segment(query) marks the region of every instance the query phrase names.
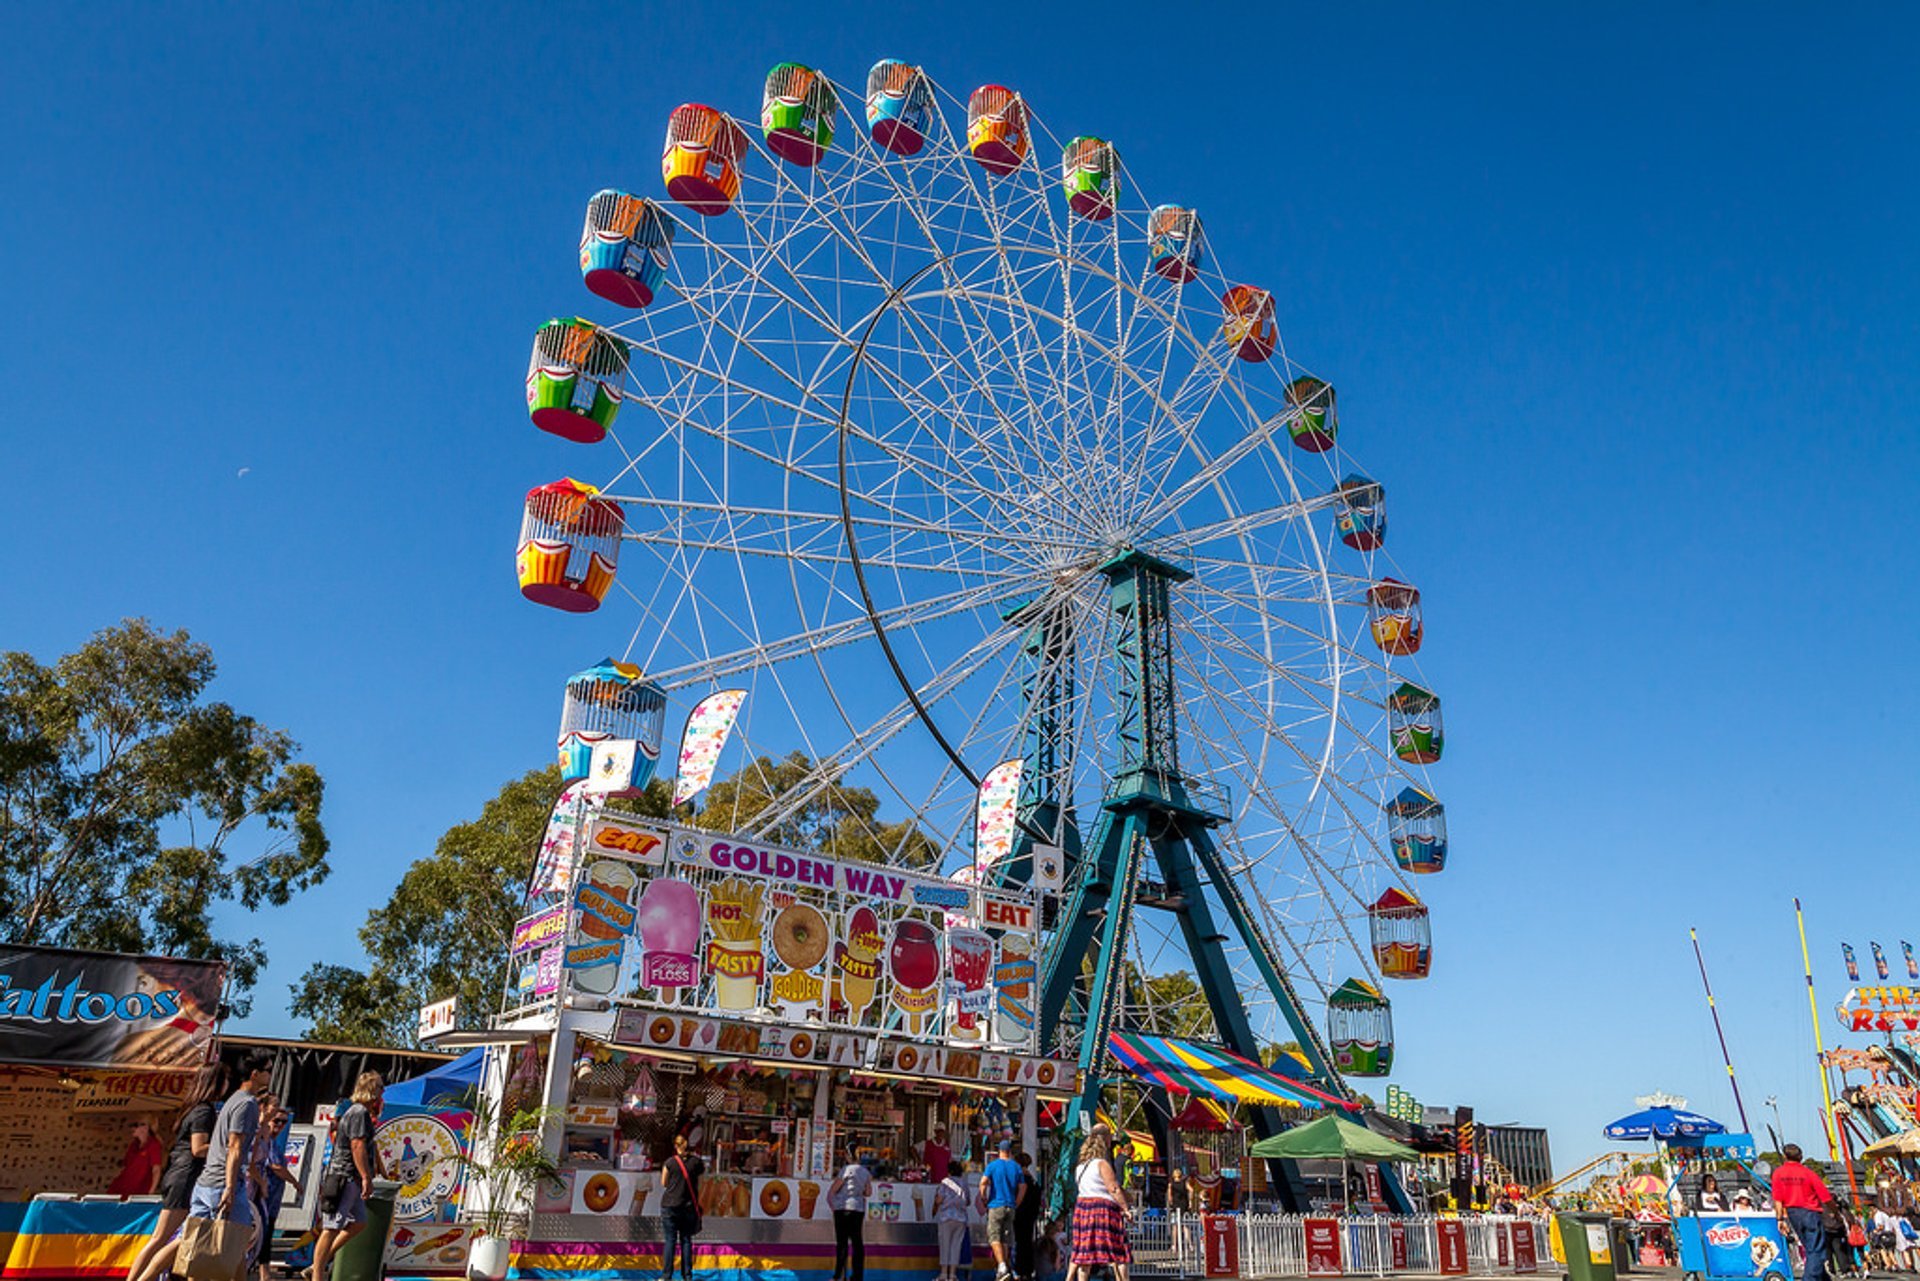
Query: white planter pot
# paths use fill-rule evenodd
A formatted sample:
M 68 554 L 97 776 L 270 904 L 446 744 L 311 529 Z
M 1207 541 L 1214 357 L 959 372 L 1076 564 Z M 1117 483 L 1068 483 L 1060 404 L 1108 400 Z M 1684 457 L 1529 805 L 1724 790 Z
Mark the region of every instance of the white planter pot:
M 467 1277 L 472 1281 L 504 1281 L 509 1267 L 510 1241 L 506 1238 L 483 1235 L 475 1238 L 470 1250 L 467 1267 Z

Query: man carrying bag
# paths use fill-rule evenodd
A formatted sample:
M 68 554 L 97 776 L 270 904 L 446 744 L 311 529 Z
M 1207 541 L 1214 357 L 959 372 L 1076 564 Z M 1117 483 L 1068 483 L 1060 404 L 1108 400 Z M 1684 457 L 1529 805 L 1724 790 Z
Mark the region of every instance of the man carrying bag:
M 257 1229 L 245 1185 L 247 1156 L 253 1150 L 260 1119 L 258 1096 L 270 1079 L 272 1060 L 269 1055 L 255 1054 L 242 1061 L 240 1086 L 222 1107 L 212 1132 L 207 1163 L 193 1188 L 189 1214 L 172 1271 L 193 1281 L 239 1281 Z

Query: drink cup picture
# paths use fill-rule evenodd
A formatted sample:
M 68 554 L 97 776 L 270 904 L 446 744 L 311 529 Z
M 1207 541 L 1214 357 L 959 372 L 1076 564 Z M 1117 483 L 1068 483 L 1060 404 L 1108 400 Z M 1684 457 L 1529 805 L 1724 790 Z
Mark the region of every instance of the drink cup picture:
M 889 954 L 889 966 L 894 979 L 893 1003 L 908 1017 L 910 1033 L 918 1036 L 925 1031 L 927 1020 L 937 1004 L 937 987 L 941 971 L 941 952 L 938 933 L 932 925 L 920 920 L 904 919 L 895 923 Z
M 962 1037 L 976 1038 L 983 1034 L 980 1017 L 986 1006 L 989 994 L 988 984 L 992 967 L 993 945 L 991 937 L 977 929 L 948 930 L 947 941 L 949 964 L 957 1010 L 955 1028 Z

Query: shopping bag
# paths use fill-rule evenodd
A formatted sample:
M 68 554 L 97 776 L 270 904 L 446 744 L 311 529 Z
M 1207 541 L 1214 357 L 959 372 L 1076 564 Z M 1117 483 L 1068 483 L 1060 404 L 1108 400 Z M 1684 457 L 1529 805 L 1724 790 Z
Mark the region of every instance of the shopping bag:
M 181 1244 L 172 1270 L 176 1277 L 184 1277 L 194 1281 L 238 1281 L 252 1240 L 252 1225 L 222 1218 L 208 1219 L 193 1217 L 186 1221 Z

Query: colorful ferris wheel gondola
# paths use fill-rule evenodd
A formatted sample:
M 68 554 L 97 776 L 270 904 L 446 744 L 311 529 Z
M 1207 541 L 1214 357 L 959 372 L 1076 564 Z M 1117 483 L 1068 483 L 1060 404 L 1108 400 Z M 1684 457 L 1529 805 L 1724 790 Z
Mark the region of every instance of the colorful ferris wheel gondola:
M 1327 1005 L 1328 1036 L 1335 1067 L 1345 1075 L 1364 1077 L 1387 1076 L 1391 1071 L 1394 1045 L 1390 1002 L 1376 986 L 1360 978 L 1350 978 L 1329 994 Z
M 1151 269 L 1163 278 L 1179 283 L 1189 282 L 1196 278 L 1205 262 L 1204 238 L 1197 211 L 1174 205 L 1161 205 L 1153 209 L 1149 217 L 1149 258 Z
M 1386 805 L 1389 839 L 1396 862 L 1403 871 L 1420 874 L 1437 873 L 1444 870 L 1447 853 L 1447 841 L 1444 806 L 1433 797 L 1420 789 L 1408 786 Z
M 664 729 L 667 696 L 659 684 L 646 678 L 640 666 L 608 659 L 567 679 L 558 736 L 558 751 L 563 781 L 572 782 L 589 778 L 595 744 L 618 741 L 635 742 L 636 777 L 644 770 L 636 785 L 643 791 L 657 763 Z
M 1423 625 L 1420 591 L 1411 585 L 1388 576 L 1370 587 L 1367 594 L 1371 636 L 1384 653 L 1397 656 L 1409 656 L 1419 651 L 1423 638 Z
M 918 154 L 924 145 L 933 120 L 934 102 L 931 85 L 918 67 L 897 59 L 885 59 L 870 68 L 867 81 L 866 116 L 870 135 L 875 144 L 894 155 L 909 157 Z
M 1273 297 L 1268 291 L 1247 285 L 1236 285 L 1229 288 L 1222 297 L 1225 336 L 1239 358 L 1250 363 L 1264 362 L 1273 354 L 1279 342 Z
M 622 397 L 620 382 L 628 367 L 626 348 L 621 342 L 586 319 L 550 319 L 536 332 L 525 385 L 526 398 L 532 423 L 542 430 L 577 443 L 596 443 L 604 439 L 617 414 Z
M 1286 388 L 1286 399 L 1294 414 L 1289 429 L 1293 444 L 1307 452 L 1320 453 L 1332 447 L 1338 435 L 1335 389 L 1320 379 L 1307 374 L 1293 380 Z
M 1414 764 L 1431 764 L 1440 760 L 1443 752 L 1444 738 L 1440 697 L 1413 683 L 1402 683 L 1388 698 L 1390 742 L 1397 759 Z
M 1371 948 L 1377 968 L 1383 977 L 1399 979 L 1424 979 L 1430 974 L 1432 955 L 1429 909 L 1420 900 L 1396 887 L 1389 887 L 1368 909 Z
M 1113 217 L 1120 189 L 1119 164 L 1116 151 L 1110 142 L 1096 137 L 1083 136 L 1072 139 L 1062 150 L 1062 186 L 1072 212 L 1088 221 L 1101 222 Z
M 723 112 L 703 104 L 687 103 L 675 108 L 669 118 L 662 160 L 662 173 L 669 197 L 694 212 L 709 217 L 726 213 L 738 195 L 741 181 L 740 164 L 748 149 L 746 130 Z
M 591 612 L 599 607 L 614 581 L 624 521 L 622 509 L 613 501 L 598 497 L 598 489 L 567 478 L 528 491 L 515 563 L 523 596 L 532 601 L 571 613 Z
M 838 109 L 838 96 L 826 78 L 813 69 L 797 63 L 783 61 L 770 71 L 764 88 L 761 118 L 763 135 L 770 150 L 789 163 L 807 167 L 817 165 L 832 143 Z
M 1027 108 L 1019 95 L 1005 86 L 991 84 L 978 87 L 970 96 L 968 110 L 968 151 L 991 175 L 1004 176 L 1018 168 L 1028 153 L 1030 138 Z
M 663 284 L 670 259 L 674 225 L 652 201 L 610 188 L 596 193 L 589 201 L 578 254 L 584 282 L 593 293 L 620 306 L 635 309 L 650 306 Z
M 1338 506 L 1337 531 L 1342 543 L 1360 552 L 1374 550 L 1383 545 L 1387 528 L 1384 486 L 1362 475 L 1352 474 L 1341 481 L 1334 491 Z

